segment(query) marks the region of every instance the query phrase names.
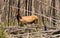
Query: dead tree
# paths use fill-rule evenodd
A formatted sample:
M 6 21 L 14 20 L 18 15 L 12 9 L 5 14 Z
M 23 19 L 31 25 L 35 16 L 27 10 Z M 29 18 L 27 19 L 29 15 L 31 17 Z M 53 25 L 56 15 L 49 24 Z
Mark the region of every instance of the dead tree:
M 57 19 L 54 17 L 56 17 L 56 13 L 55 15 L 56 9 L 55 11 L 54 7 L 52 13 L 53 19 Z M 55 7 L 55 0 L 52 0 L 52 6 Z M 55 25 L 56 21 L 54 20 L 52 20 L 53 22 L 54 27 L 56 24 Z
M 47 28 L 44 22 L 44 18 L 45 19 L 42 15 L 42 21 L 44 26 L 44 30 L 47 30 Z M 41 13 L 44 14 L 43 11 L 42 5 L 43 5 L 41 2 Z M 42 1 L 43 0 L 41 0 L 41 1 Z
M 28 15 L 32 15 L 32 13 L 30 12 L 29 11 L 33 11 L 32 10 L 32 0 L 29 0 L 28 3 L 28 10 Z

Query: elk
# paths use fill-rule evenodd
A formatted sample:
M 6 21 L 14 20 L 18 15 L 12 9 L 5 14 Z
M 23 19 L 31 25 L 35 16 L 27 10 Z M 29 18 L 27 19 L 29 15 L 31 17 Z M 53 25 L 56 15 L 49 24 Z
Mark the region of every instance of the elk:
M 38 19 L 38 17 L 34 15 L 28 16 L 20 16 L 22 15 L 18 13 L 20 13 L 20 9 L 18 9 L 18 11 L 16 15 L 16 17 L 19 23 L 20 22 L 24 24 L 31 23 L 38 23 L 36 22 Z M 20 0 L 18 0 L 18 8 L 22 7 L 20 5 Z
M 17 14 L 16 17 L 19 23 L 20 22 L 24 24 L 32 23 L 30 24 L 34 23 L 37 23 L 38 17 L 36 15 L 26 16 L 21 16 Z

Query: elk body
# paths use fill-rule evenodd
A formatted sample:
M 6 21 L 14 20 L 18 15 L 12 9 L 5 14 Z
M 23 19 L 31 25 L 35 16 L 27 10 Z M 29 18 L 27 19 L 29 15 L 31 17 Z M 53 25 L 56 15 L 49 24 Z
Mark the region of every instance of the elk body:
M 23 24 L 30 23 L 36 23 L 36 22 L 38 19 L 38 17 L 33 15 L 31 16 L 22 16 L 22 19 L 19 18 L 20 22 L 25 23 Z
M 31 23 L 36 23 L 38 19 L 38 17 L 34 15 L 30 16 L 20 16 L 18 17 L 17 15 L 17 20 L 22 23 L 24 24 Z

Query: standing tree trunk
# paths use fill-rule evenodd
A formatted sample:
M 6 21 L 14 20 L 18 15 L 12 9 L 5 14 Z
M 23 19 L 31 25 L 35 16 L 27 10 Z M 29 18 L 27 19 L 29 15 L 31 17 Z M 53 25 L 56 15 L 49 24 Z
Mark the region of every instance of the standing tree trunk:
M 32 15 L 31 11 L 32 13 L 32 0 L 29 0 L 28 3 L 28 15 Z M 30 10 L 31 12 L 29 12 Z
M 52 13 L 53 19 L 55 19 L 56 14 L 55 13 L 55 9 L 53 7 L 52 11 L 53 9 Z M 55 0 L 52 0 L 52 6 L 55 7 Z M 55 25 L 56 21 L 55 20 L 53 20 L 53 24 L 55 27 L 56 23 Z
M 20 12 L 20 0 L 18 0 L 18 24 L 19 26 L 19 22 Z
M 27 10 L 26 12 L 27 8 L 27 0 L 25 0 L 25 16 L 27 16 Z

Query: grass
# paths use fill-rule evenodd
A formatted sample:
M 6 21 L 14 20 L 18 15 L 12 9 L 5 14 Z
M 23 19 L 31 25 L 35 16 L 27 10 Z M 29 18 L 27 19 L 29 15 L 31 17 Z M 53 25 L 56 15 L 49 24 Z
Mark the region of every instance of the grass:
M 0 38 L 5 38 L 5 34 L 4 34 L 3 30 L 0 30 Z
M 0 29 L 0 38 L 5 38 L 5 36 L 3 26 L 1 23 L 0 26 L 1 24 Z
M 4 29 L 4 27 L 8 26 L 8 23 L 9 22 L 4 22 L 4 24 L 1 24 L 0 33 L 0 38 L 5 38 Z M 13 22 L 12 21 L 9 25 L 14 25 L 12 26 L 16 25 L 16 22 L 15 21 Z M 42 18 L 40 16 L 40 27 L 42 24 Z M 18 24 L 21 26 L 23 26 L 23 24 L 21 23 Z M 36 29 L 32 31 L 34 32 L 38 31 L 36 30 Z M 12 23 L 13 23 L 13 24 L 12 24 Z

